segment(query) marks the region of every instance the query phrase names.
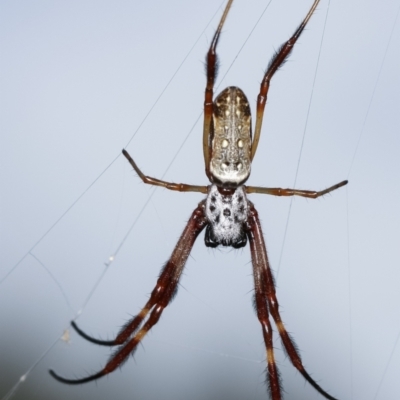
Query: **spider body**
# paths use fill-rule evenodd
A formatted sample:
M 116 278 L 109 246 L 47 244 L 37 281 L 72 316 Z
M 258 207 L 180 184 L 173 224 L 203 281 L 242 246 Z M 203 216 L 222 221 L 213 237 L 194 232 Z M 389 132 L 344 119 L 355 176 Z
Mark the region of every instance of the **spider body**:
M 243 91 L 237 87 L 228 87 L 218 95 L 214 102 L 211 133 L 209 137 L 211 142 L 210 146 L 212 150 L 210 164 L 211 181 L 222 187 L 231 187 L 235 188 L 245 182 L 249 177 L 251 169 L 251 113 L 249 103 Z
M 221 188 L 216 185 L 211 185 L 205 204 L 205 213 L 208 223 L 205 234 L 205 244 L 209 247 L 217 247 L 218 245 L 229 246 L 236 248 L 244 247 L 247 242 L 244 226 L 247 220 L 249 205 L 243 186 L 240 186 L 235 189 L 227 189 Z
M 204 99 L 203 148 L 206 174 L 212 185 L 204 186 L 166 182 L 146 175 L 141 171 L 127 151 L 123 149 L 123 154 L 144 183 L 182 192 L 199 192 L 207 195 L 194 210 L 169 259 L 162 270 L 150 297 L 140 312 L 125 325 L 114 340 L 106 341 L 93 338 L 80 329 L 73 320 L 71 324 L 78 334 L 93 343 L 105 346 L 118 346 L 102 370 L 98 372 L 80 379 L 63 378 L 50 369 L 50 374 L 60 382 L 71 384 L 86 383 L 102 377 L 117 369 L 136 349 L 138 345 L 157 322 L 175 294 L 185 265 L 191 250 L 199 234 L 205 229 L 205 243 L 207 247 L 228 246 L 239 248 L 249 243 L 254 276 L 254 304 L 261 327 L 266 350 L 268 389 L 272 400 L 282 400 L 282 394 L 278 370 L 275 360 L 271 319 L 274 321 L 290 362 L 315 389 L 326 398 L 332 400 L 337 400 L 323 390 L 304 368 L 299 352 L 281 319 L 274 281 L 268 258 L 259 218 L 253 203 L 246 198 L 249 193 L 267 194 L 277 196 L 300 196 L 308 198 L 317 198 L 346 185 L 346 180 L 321 191 L 261 187 L 244 185 L 250 174 L 252 161 L 255 155 L 260 137 L 262 121 L 271 78 L 287 58 L 316 8 L 320 0 L 315 0 L 306 16 L 289 40 L 282 45 L 271 60 L 261 83 L 257 103 L 254 137 L 252 137 L 251 118 L 249 103 L 242 90 L 236 87 L 229 87 L 223 91 L 213 100 L 213 91 L 216 75 L 217 57 L 216 50 L 221 31 L 233 0 L 229 0 L 213 38 L 206 59 L 207 80 Z

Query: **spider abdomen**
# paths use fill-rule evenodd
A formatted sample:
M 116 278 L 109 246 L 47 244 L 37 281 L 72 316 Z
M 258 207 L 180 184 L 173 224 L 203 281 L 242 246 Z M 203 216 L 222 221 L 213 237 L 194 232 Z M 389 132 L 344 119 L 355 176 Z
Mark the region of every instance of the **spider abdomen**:
M 213 182 L 219 183 L 225 187 L 236 187 L 244 183 L 250 175 L 251 163 L 251 116 L 250 107 L 246 96 L 240 88 L 236 87 L 228 87 L 219 94 L 214 101 L 213 112 L 213 133 L 211 142 L 212 150 L 212 155 L 210 165 L 210 171 L 213 178 Z
M 247 220 L 249 204 L 242 186 L 235 189 L 228 190 L 224 189 L 220 189 L 215 185 L 211 185 L 206 201 L 205 213 L 209 224 L 206 229 L 205 238 L 205 244 L 209 247 L 216 247 L 220 244 L 224 246 L 231 246 L 235 248 L 239 248 L 245 246 L 247 241 L 243 226 Z

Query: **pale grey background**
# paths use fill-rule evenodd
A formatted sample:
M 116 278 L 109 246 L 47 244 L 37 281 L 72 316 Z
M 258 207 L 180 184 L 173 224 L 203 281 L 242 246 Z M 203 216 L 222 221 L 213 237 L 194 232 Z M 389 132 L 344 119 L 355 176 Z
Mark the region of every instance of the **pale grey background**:
M 399 399 L 400 344 L 394 345 L 400 331 L 400 213 L 399 209 L 400 133 L 400 23 L 396 27 L 365 124 L 361 130 L 400 1 L 339 1 L 331 2 L 296 187 L 319 190 L 349 177 L 350 186 L 316 201 L 294 198 L 277 283 L 283 319 L 301 350 L 306 367 L 324 388 L 340 399 Z M 3 1 L 0 6 L 1 46 L 1 280 L 117 155 L 131 137 L 218 7 L 215 1 Z M 239 251 L 206 249 L 201 235 L 189 260 L 178 296 L 132 358 L 118 371 L 96 383 L 72 387 L 55 382 L 46 372 L 50 366 L 63 376 L 81 376 L 98 370 L 106 361 L 110 350 L 92 345 L 71 332 L 70 344 L 59 341 L 18 388 L 13 399 L 75 398 L 80 399 L 267 399 L 264 383 L 264 348 L 259 324 L 252 308 L 252 281 L 249 247 Z M 84 302 L 112 255 L 154 189 L 142 184 L 121 156 L 32 252 L 18 265 L 0 286 L 0 398 L 6 394 L 62 333 Z M 78 320 L 82 328 L 95 336 L 112 337 L 127 318 L 144 304 L 161 267 L 170 254 L 190 214 L 202 196 L 157 190 Z M 323 0 L 289 61 L 273 79 L 261 139 L 249 184 L 288 187 L 293 185 L 328 2 Z M 222 11 L 218 11 L 179 73 L 128 148 L 142 170 L 151 176 L 161 177 L 201 112 L 205 80 L 203 59 Z M 304 16 L 312 1 L 274 0 L 221 86 L 239 85 L 254 106 L 263 72 L 274 49 L 287 39 Z M 266 5 L 266 1 L 236 1 L 227 21 L 219 47 L 222 77 Z M 252 195 L 261 216 L 271 264 L 277 272 L 290 200 Z M 177 182 L 206 184 L 201 146 L 201 122 L 192 132 L 165 178 Z M 289 363 L 277 340 L 276 348 L 287 399 L 321 399 Z M 36 259 L 40 260 L 62 286 L 71 306 L 67 304 L 58 286 Z

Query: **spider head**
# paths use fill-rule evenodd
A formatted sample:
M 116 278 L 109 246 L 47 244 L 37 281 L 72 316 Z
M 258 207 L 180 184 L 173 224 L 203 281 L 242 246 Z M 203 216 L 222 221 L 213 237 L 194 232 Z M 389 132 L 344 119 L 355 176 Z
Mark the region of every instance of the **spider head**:
M 244 183 L 250 175 L 251 165 L 251 143 L 252 139 L 251 130 L 251 114 L 248 101 L 242 90 L 236 87 L 228 87 L 218 95 L 214 102 L 213 115 L 213 125 L 210 137 L 211 156 L 210 167 L 210 172 L 214 183 L 227 187 L 236 187 Z
M 210 186 L 205 205 L 205 213 L 208 223 L 205 234 L 205 245 L 208 247 L 216 247 L 220 245 L 225 246 L 231 246 L 235 248 L 240 248 L 245 246 L 247 242 L 247 237 L 244 229 L 244 225 L 248 217 L 249 203 L 246 197 L 244 188 L 240 186 L 234 189 L 221 188 L 214 184 Z

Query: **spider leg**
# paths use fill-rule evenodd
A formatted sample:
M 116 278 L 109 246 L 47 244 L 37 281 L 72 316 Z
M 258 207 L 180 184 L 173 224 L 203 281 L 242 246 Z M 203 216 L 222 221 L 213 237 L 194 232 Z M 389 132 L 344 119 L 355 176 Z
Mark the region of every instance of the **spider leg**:
M 122 152 L 144 183 L 156 186 L 160 186 L 170 190 L 176 191 L 187 192 L 200 192 L 206 194 L 208 190 L 208 186 L 201 186 L 184 184 L 180 184 L 172 183 L 164 181 L 144 175 L 142 171 L 138 167 L 127 151 L 123 148 Z
M 161 272 L 156 286 L 153 290 L 149 299 L 145 305 L 138 314 L 126 323 L 120 331 L 114 340 L 100 340 L 89 335 L 79 328 L 75 321 L 71 321 L 71 325 L 79 335 L 90 342 L 100 345 L 107 346 L 115 346 L 124 344 L 139 328 L 145 319 L 149 312 L 154 306 L 163 294 L 166 288 L 169 284 L 169 280 L 173 275 L 172 271 L 175 265 L 170 263 L 167 263 Z
M 115 346 L 124 344 L 138 329 L 141 325 L 150 311 L 164 293 L 167 286 L 169 285 L 171 276 L 173 276 L 173 269 L 176 265 L 169 263 L 167 263 L 161 272 L 156 286 L 153 290 L 149 299 L 145 305 L 138 314 L 126 323 L 120 331 L 114 340 L 103 340 L 95 338 L 87 334 L 81 329 L 78 326 L 75 321 L 71 321 L 71 325 L 80 336 L 92 343 L 105 346 Z
M 245 186 L 246 193 L 256 193 L 267 194 L 277 196 L 300 196 L 314 199 L 324 195 L 338 189 L 343 186 L 347 185 L 348 181 L 345 180 L 330 187 L 321 191 L 315 191 L 294 189 L 285 188 L 287 189 L 277 188 L 258 187 L 252 186 Z
M 203 150 L 205 163 L 206 175 L 210 180 L 210 169 L 211 150 L 210 143 L 212 139 L 210 136 L 212 134 L 211 130 L 211 126 L 213 110 L 213 90 L 218 68 L 218 64 L 216 50 L 220 34 L 233 0 L 228 0 L 227 4 L 211 43 L 209 50 L 206 57 L 206 64 L 207 80 L 205 92 L 204 107 L 203 137 Z
M 268 259 L 264 240 L 259 219 L 258 214 L 253 205 L 251 205 L 248 220 L 248 235 L 251 251 L 254 274 L 256 303 L 258 317 L 263 327 L 264 340 L 267 347 L 268 370 L 269 374 L 268 378 L 270 386 L 272 400 L 277 400 L 281 399 L 280 391 L 275 388 L 279 385 L 279 380 L 271 375 L 270 368 L 270 363 L 274 364 L 272 347 L 265 339 L 265 335 L 268 316 L 268 309 L 272 316 L 278 329 L 283 344 L 291 362 L 295 368 L 299 371 L 309 384 L 313 386 L 321 395 L 330 400 L 337 400 L 320 387 L 304 368 L 302 361 L 293 340 L 286 330 L 280 316 L 278 300 L 277 300 L 274 282 Z M 277 393 L 274 398 L 274 389 Z
M 269 63 L 268 68 L 261 83 L 260 90 L 257 100 L 256 122 L 254 136 L 252 145 L 251 160 L 254 158 L 260 138 L 261 129 L 266 101 L 271 79 L 277 70 L 284 64 L 291 52 L 295 44 L 315 10 L 320 0 L 315 0 L 311 8 L 302 22 L 290 39 L 283 44 L 275 54 Z
M 75 322 L 76 321 L 71 321 L 71 325 L 74 330 L 82 337 L 88 341 L 95 344 L 105 346 L 113 346 L 118 344 L 120 343 L 116 343 L 116 340 L 103 340 L 95 338 L 87 334 L 82 330 L 81 330 Z
M 253 273 L 255 288 L 255 306 L 258 318 L 261 324 L 264 342 L 266 347 L 267 369 L 267 386 L 271 400 L 281 400 L 282 396 L 281 393 L 282 389 L 279 372 L 275 359 L 273 345 L 273 332 L 269 317 L 268 307 L 265 290 L 265 278 L 262 272 L 262 267 L 257 257 L 257 250 L 255 249 L 254 242 L 251 238 L 251 234 L 249 234 L 250 244 L 252 256 L 253 268 Z
M 68 379 L 60 376 L 52 370 L 48 371 L 58 381 L 69 384 L 80 384 L 95 380 L 112 372 L 122 364 L 135 350 L 147 333 L 158 321 L 162 313 L 170 302 L 176 292 L 177 286 L 184 267 L 191 250 L 197 237 L 207 224 L 206 218 L 204 212 L 204 207 L 205 201 L 202 201 L 194 211 L 185 228 L 170 258 L 163 269 L 155 287 L 152 292 L 149 300 L 139 315 L 133 318 L 123 329 L 115 340 L 124 340 L 119 349 L 111 356 L 106 365 L 101 371 L 81 379 Z M 149 314 L 148 318 L 139 330 L 138 327 L 145 318 Z M 136 334 L 133 333 L 137 330 Z
M 142 309 L 139 314 L 134 317 L 125 324 L 118 334 L 115 339 L 111 340 L 103 340 L 95 338 L 87 334 L 81 329 L 78 326 L 75 321 L 71 321 L 71 325 L 78 334 L 85 339 L 95 344 L 105 346 L 113 346 L 120 345 L 126 342 L 131 335 L 136 332 L 144 320 L 148 313 L 162 294 L 162 290 L 158 291 L 158 293 L 151 294 L 150 298 L 146 304 Z M 169 274 L 168 263 L 160 275 L 159 281 L 166 281 L 165 285 L 169 284 L 168 283 L 166 278 Z M 158 288 L 156 287 L 153 292 Z M 163 290 L 166 287 L 162 287 Z M 169 267 L 172 268 L 171 264 Z

